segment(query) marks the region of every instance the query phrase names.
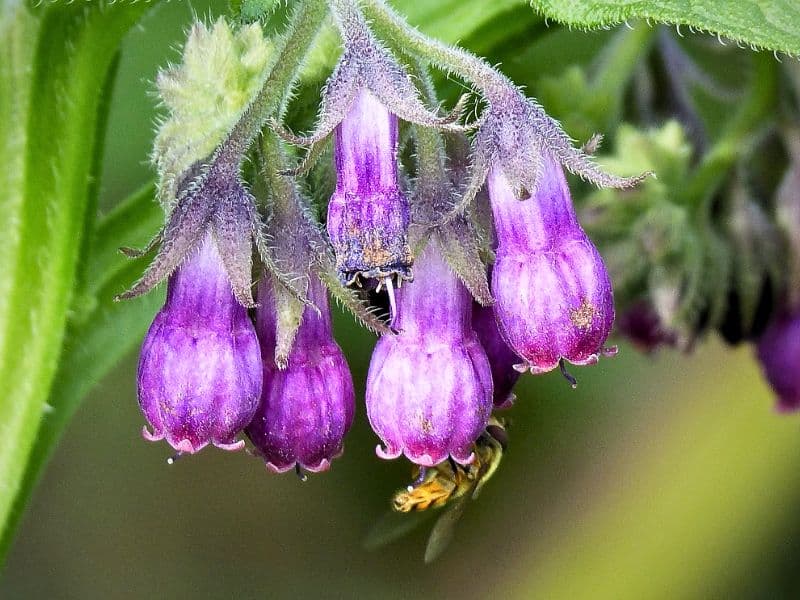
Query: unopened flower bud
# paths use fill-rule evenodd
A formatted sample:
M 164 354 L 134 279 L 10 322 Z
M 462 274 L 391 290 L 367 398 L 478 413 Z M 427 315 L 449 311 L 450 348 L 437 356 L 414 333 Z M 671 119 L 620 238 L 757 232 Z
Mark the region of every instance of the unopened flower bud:
M 245 308 L 235 298 L 213 236 L 208 233 L 179 269 L 170 276 L 166 303 L 154 320 L 145 338 L 138 367 L 138 395 L 140 407 L 152 428 L 152 433 L 145 428 L 142 434 L 151 441 L 166 439 L 178 452 L 195 453 L 210 443 L 225 449 L 240 449 L 244 443 L 235 439 L 251 419 L 257 407 L 262 385 L 261 358 L 255 330 Z
M 269 469 L 281 473 L 293 468 L 317 472 L 328 469 L 332 460 L 341 454 L 345 435 L 352 423 L 355 409 L 355 399 L 352 379 L 345 357 L 333 338 L 330 313 L 326 290 L 318 278 L 312 275 L 309 282 L 308 297 L 320 312 L 309 306 L 305 308 L 285 369 L 279 369 L 275 361 L 277 318 L 273 284 L 267 276 L 261 280 L 258 293 L 257 328 L 263 356 L 264 382 L 261 403 L 246 432 Z
M 376 449 L 380 458 L 393 459 L 403 454 L 410 460 L 422 466 L 433 466 L 450 457 L 462 464 L 471 463 L 473 443 L 484 429 L 492 409 L 492 377 L 486 354 L 471 326 L 472 300 L 466 288 L 444 262 L 436 241 L 432 239 L 417 260 L 415 281 L 398 290 L 396 327 L 400 333 L 381 337 L 372 356 L 367 382 L 366 399 L 368 416 L 373 429 L 386 445 Z
M 776 407 L 777 411 L 783 413 L 796 411 L 800 409 L 800 313 L 796 312 L 791 315 L 782 315 L 774 319 L 760 338 L 757 345 L 757 355 L 761 363 L 764 374 L 778 397 Z

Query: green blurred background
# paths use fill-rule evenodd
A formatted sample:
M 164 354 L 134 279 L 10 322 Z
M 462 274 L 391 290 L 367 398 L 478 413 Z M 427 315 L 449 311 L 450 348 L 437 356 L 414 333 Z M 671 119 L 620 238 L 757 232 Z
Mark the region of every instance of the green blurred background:
M 422 559 L 429 523 L 405 539 L 373 553 L 362 549 L 363 537 L 388 508 L 391 493 L 409 480 L 407 465 L 379 461 L 372 452 L 376 442 L 361 406 L 344 455 L 330 472 L 301 483 L 296 477 L 269 475 L 256 458 L 210 450 L 167 467 L 168 446 L 144 443 L 138 432 L 143 423 L 135 399 L 135 356 L 125 361 L 93 392 L 73 422 L 32 501 L 0 583 L 2 598 L 299 598 L 303 597 L 432 598 L 623 598 L 796 597 L 800 592 L 800 514 L 800 435 L 797 418 L 778 416 L 749 348 L 730 349 L 710 339 L 690 357 L 668 351 L 646 358 L 623 343 L 619 357 L 578 371 L 580 386 L 574 391 L 556 374 L 522 379 L 516 406 L 509 412 L 511 444 L 501 470 L 466 512 L 452 546 L 434 565 L 424 566 Z M 152 12 L 126 42 L 108 130 L 103 200 L 106 209 L 153 176 L 146 161 L 155 112 L 152 81 L 158 66 L 174 59 L 192 14 L 209 15 L 211 2 L 169 2 Z M 361 392 L 373 338 L 344 315 L 337 315 L 338 332 Z M 505 20 L 523 36 L 543 35 L 542 24 L 514 9 Z M 535 67 L 507 49 L 501 57 L 512 74 Z M 584 48 L 607 33 L 561 33 Z M 487 53 L 492 39 L 486 31 L 466 45 Z

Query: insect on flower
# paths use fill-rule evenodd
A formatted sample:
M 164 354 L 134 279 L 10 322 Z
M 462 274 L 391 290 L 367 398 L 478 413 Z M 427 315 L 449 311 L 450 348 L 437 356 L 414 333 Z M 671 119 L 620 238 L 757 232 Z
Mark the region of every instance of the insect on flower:
M 375 549 L 402 537 L 431 516 L 439 515 L 429 535 L 424 558 L 427 564 L 439 557 L 453 539 L 455 528 L 471 499 L 476 499 L 486 483 L 495 473 L 502 459 L 508 440 L 504 419 L 492 416 L 486 428 L 473 445 L 475 459 L 470 465 L 460 465 L 451 459 L 432 467 L 415 466 L 412 472 L 414 482 L 392 495 L 392 510 L 381 519 L 370 532 L 364 544 L 367 549 Z

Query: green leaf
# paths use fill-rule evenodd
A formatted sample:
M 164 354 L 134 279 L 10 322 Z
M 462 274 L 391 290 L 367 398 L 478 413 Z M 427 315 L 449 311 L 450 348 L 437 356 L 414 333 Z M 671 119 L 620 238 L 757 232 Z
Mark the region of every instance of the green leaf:
M 92 219 L 100 135 L 104 123 L 103 96 L 122 36 L 153 3 L 107 2 L 30 6 L 20 1 L 7 0 L 0 5 L 0 109 L 4 115 L 0 140 L 0 160 L 4 167 L 0 176 L 0 210 L 6 223 L 0 248 L 0 381 L 4 381 L 0 409 L 0 522 L 4 538 L 2 549 L 6 549 L 12 525 L 8 518 L 22 483 L 28 458 L 44 414 L 58 364 L 76 282 L 80 282 L 79 257 L 86 244 L 83 231 Z
M 594 28 L 618 24 L 632 19 L 646 19 L 669 24 L 683 25 L 720 35 L 735 41 L 770 50 L 800 54 L 800 6 L 793 0 L 711 0 L 696 3 L 689 0 L 531 0 L 531 7 L 550 19 L 575 27 Z

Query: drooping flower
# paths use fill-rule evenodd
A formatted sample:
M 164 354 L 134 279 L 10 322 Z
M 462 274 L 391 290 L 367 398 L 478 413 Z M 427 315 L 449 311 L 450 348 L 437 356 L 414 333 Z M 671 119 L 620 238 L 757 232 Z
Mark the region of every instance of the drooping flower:
M 800 410 L 800 313 L 796 312 L 792 314 L 784 314 L 774 319 L 760 338 L 757 345 L 757 355 L 761 363 L 764 374 L 778 397 L 776 408 L 778 412 L 785 413 Z
M 347 115 L 337 127 L 334 136 L 335 159 L 337 178 L 336 189 L 328 206 L 327 229 L 336 254 L 337 268 L 344 283 L 350 284 L 359 277 L 381 279 L 395 275 L 405 279 L 409 279 L 412 257 L 407 238 L 409 222 L 409 208 L 408 199 L 399 188 L 397 168 L 397 118 L 366 89 L 361 89 L 358 93 Z
M 337 186 L 329 205 L 327 227 L 334 248 L 340 278 L 347 284 L 355 282 L 360 278 L 377 279 L 389 286 L 393 278 L 410 279 L 413 260 L 407 241 L 409 218 L 408 200 L 399 188 L 397 179 L 397 118 L 423 126 L 461 130 L 455 123 L 461 113 L 461 103 L 449 116 L 440 116 L 426 107 L 416 86 L 404 67 L 375 37 L 355 3 L 332 3 L 332 11 L 344 41 L 343 54 L 326 84 L 321 102 L 320 115 L 314 132 L 306 136 L 296 136 L 275 125 L 283 137 L 294 144 L 313 147 L 334 133 Z M 312 148 L 308 156 L 317 156 Z
M 385 335 L 378 341 L 371 360 L 367 382 L 366 399 L 368 416 L 373 429 L 385 444 L 376 448 L 379 457 L 391 459 L 402 455 L 422 466 L 433 466 L 450 457 L 464 465 L 472 461 L 472 444 L 485 428 L 492 409 L 492 380 L 488 358 L 471 326 L 472 300 L 467 290 L 442 259 L 437 239 L 433 237 L 417 260 L 415 281 L 398 290 L 396 327 L 398 335 Z
M 153 441 L 165 439 L 180 453 L 195 453 L 210 443 L 223 449 L 234 450 L 242 447 L 244 442 L 235 438 L 251 420 L 258 404 L 262 385 L 261 358 L 255 330 L 247 312 L 234 295 L 215 240 L 209 232 L 189 255 L 185 263 L 170 276 L 166 302 L 149 329 L 142 348 L 138 370 L 138 392 L 139 404 L 153 431 L 143 430 L 144 438 Z
M 312 274 L 307 295 L 319 311 L 311 306 L 306 306 L 285 369 L 280 369 L 275 361 L 276 337 L 279 317 L 274 294 L 274 284 L 267 276 L 262 279 L 258 290 L 257 328 L 263 356 L 264 385 L 260 405 L 246 432 L 269 469 L 281 473 L 293 468 L 317 472 L 328 469 L 332 460 L 341 454 L 344 436 L 352 424 L 355 408 L 355 399 L 352 379 L 345 357 L 333 338 L 327 292 L 318 278 Z
M 677 334 L 665 326 L 657 312 L 648 299 L 640 299 L 629 306 L 617 319 L 617 330 L 628 339 L 641 351 L 650 353 L 662 346 L 675 346 L 677 342 Z
M 502 169 L 495 166 L 489 174 L 488 185 L 498 244 L 492 280 L 492 291 L 496 301 L 495 310 L 500 330 L 508 344 L 524 360 L 517 368 L 535 373 L 547 372 L 560 365 L 563 358 L 576 365 L 596 363 L 615 319 L 611 283 L 602 258 L 577 221 L 563 169 L 547 152 L 542 155 L 543 166 L 536 193 L 520 201 Z

